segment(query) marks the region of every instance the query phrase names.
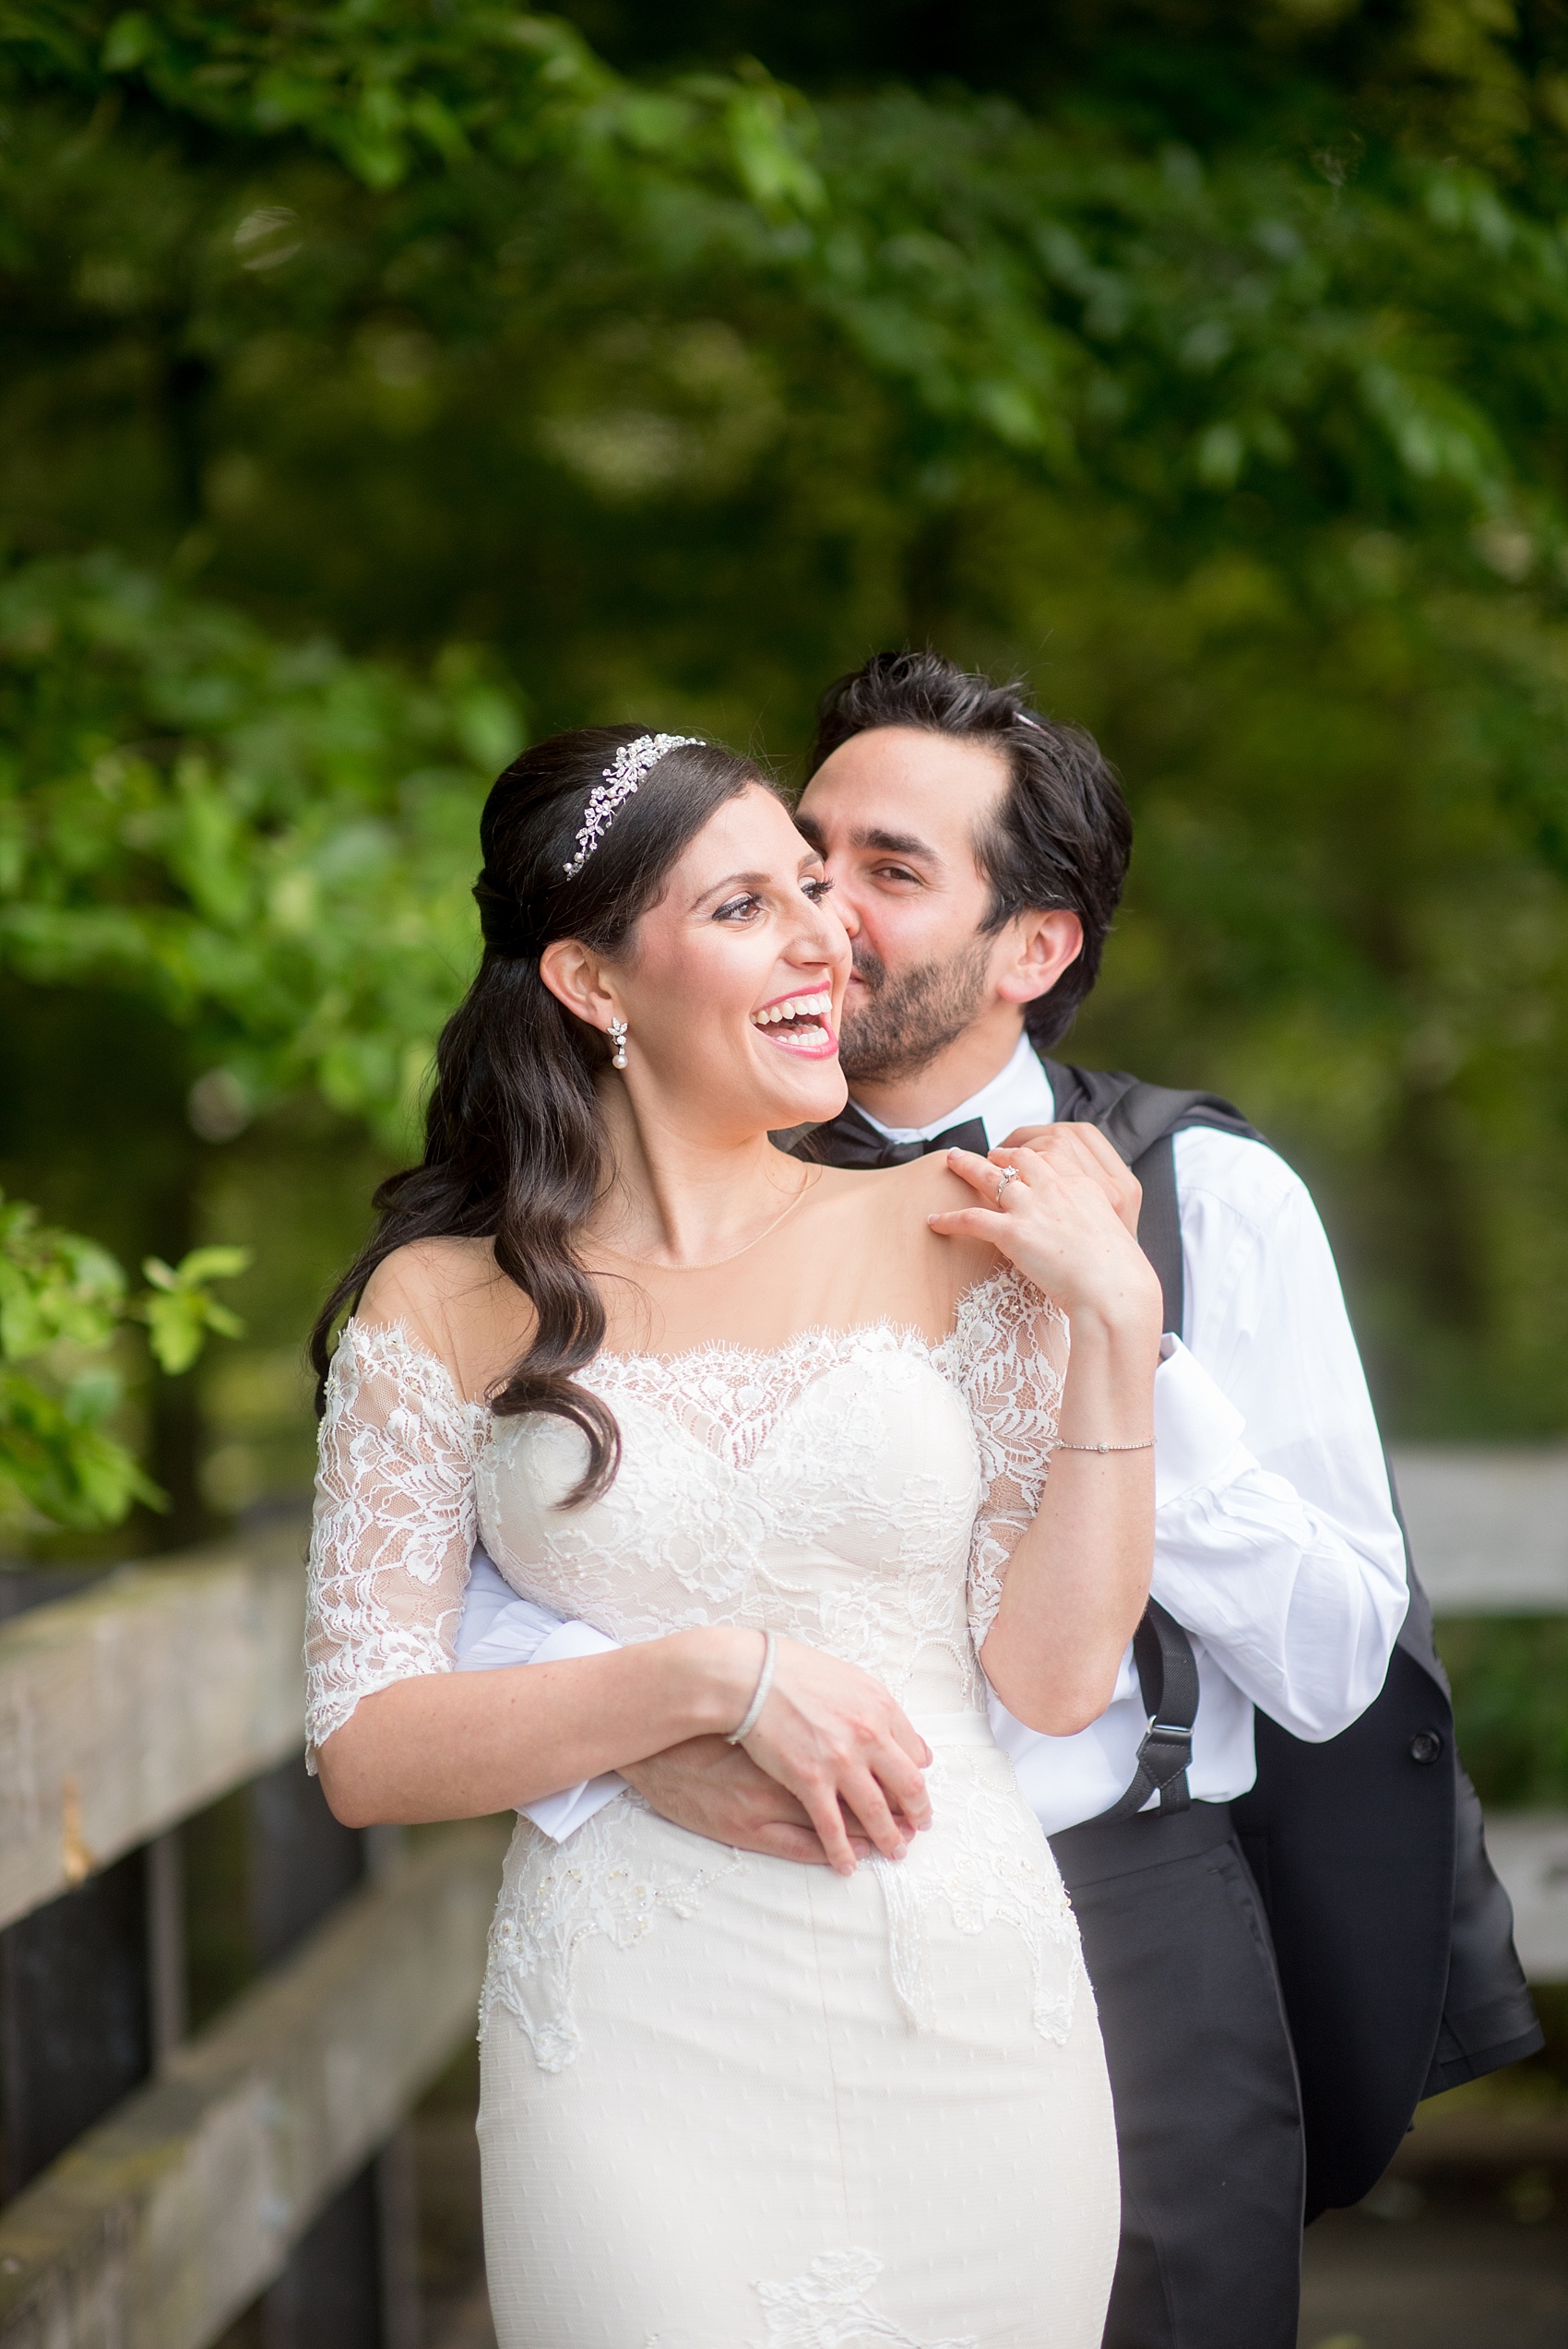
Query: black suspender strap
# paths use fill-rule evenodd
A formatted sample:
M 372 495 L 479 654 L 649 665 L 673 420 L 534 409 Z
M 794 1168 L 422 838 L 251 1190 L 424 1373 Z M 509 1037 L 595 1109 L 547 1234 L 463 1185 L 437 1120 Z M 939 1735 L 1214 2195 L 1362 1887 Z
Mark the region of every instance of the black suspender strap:
M 1047 1060 L 1058 1119 L 1096 1123 L 1130 1164 L 1143 1189 L 1137 1238 L 1162 1282 L 1165 1330 L 1180 1336 L 1184 1321 L 1184 1277 L 1173 1146 L 1174 1133 L 1188 1125 L 1208 1125 L 1251 1137 L 1254 1131 L 1230 1105 L 1215 1097 L 1149 1086 L 1116 1072 L 1090 1072 Z M 1134 1777 L 1119 1801 L 1100 1816 L 1110 1821 L 1137 1815 L 1158 1791 L 1160 1813 L 1184 1811 L 1192 1801 L 1188 1774 L 1199 1694 L 1196 1661 L 1188 1633 L 1164 1608 L 1151 1598 L 1133 1641 L 1147 1728 L 1137 1753 Z
M 1192 1757 L 1192 1738 L 1199 1698 L 1198 1667 L 1188 1634 L 1158 1603 L 1151 1599 L 1134 1636 L 1134 1658 L 1148 1726 L 1137 1753 L 1134 1778 L 1118 1802 L 1099 1816 L 1107 1821 L 1128 1818 L 1141 1811 L 1157 1791 L 1160 1812 L 1184 1811 L 1192 1801 L 1187 1775 Z
M 1143 1194 L 1137 1233 L 1139 1243 L 1160 1279 L 1164 1301 L 1163 1330 L 1181 1336 L 1184 1321 L 1184 1274 L 1174 1159 L 1174 1136 L 1169 1133 L 1156 1141 L 1134 1162 L 1132 1170 L 1141 1185 Z

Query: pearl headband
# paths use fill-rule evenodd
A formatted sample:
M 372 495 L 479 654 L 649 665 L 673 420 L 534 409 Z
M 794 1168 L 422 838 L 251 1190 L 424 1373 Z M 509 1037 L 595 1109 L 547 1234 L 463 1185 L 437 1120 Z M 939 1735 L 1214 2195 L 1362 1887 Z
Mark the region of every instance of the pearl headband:
M 675 746 L 704 746 L 702 739 L 662 733 L 642 735 L 617 749 L 613 765 L 602 771 L 603 780 L 594 789 L 585 807 L 583 824 L 576 836 L 576 854 L 563 868 L 566 878 L 576 877 L 599 846 L 624 801 L 637 791 L 642 780 Z

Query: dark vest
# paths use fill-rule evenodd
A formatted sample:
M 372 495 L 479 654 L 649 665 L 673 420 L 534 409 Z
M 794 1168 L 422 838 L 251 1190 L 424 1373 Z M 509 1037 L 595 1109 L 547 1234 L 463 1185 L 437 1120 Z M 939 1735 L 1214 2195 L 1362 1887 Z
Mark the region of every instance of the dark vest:
M 1431 1608 L 1409 1560 L 1410 1603 L 1381 1694 L 1351 1727 L 1325 1743 L 1306 1743 L 1256 1714 L 1257 1783 L 1231 1809 L 1269 1916 L 1301 2082 L 1308 2166 L 1307 2217 L 1360 2201 L 1386 2168 L 1420 2099 L 1531 2055 L 1544 2041 L 1513 1944 L 1512 1906 L 1487 1857 L 1479 1802 L 1455 1752 L 1450 1688 L 1434 1645 Z M 1133 1168 L 1144 1189 L 1138 1235 L 1166 1289 L 1166 1328 L 1181 1333 L 1185 1305 L 1172 1136 L 1192 1126 L 1214 1127 L 1265 1145 L 1238 1110 L 1216 1096 L 1150 1086 L 1119 1072 L 1088 1071 L 1046 1060 L 1059 1120 L 1095 1123 Z M 816 1130 L 814 1155 L 831 1157 L 830 1128 Z

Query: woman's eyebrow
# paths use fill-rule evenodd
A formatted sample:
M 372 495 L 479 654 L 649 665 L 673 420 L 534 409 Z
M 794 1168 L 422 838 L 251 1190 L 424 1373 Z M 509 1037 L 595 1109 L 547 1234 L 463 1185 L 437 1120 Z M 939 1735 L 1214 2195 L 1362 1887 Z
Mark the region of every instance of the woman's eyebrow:
M 774 876 L 766 872 L 754 871 L 732 873 L 707 885 L 692 903 L 696 907 L 714 896 L 737 886 L 758 888 L 767 885 Z

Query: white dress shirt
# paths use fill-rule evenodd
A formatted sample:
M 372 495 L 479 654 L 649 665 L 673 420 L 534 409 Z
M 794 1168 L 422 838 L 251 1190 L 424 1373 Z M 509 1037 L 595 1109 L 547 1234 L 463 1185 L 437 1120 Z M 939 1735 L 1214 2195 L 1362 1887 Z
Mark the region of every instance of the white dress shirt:
M 1319 1742 L 1345 1730 L 1378 1695 L 1408 1604 L 1405 1560 L 1378 1433 L 1329 1245 L 1304 1184 L 1265 1145 L 1197 1127 L 1174 1136 L 1185 1290 L 1185 1332 L 1168 1335 L 1155 1383 L 1156 1511 L 1152 1594 L 1192 1635 L 1201 1685 L 1189 1782 L 1194 1798 L 1227 1801 L 1254 1783 L 1253 1706 L 1300 1738 Z M 992 1726 L 1048 1834 L 1101 1814 L 1130 1785 L 1146 1720 L 1130 1646 L 1110 1707 L 1088 1729 L 1060 1738 L 1026 1729 L 992 1696 Z M 457 1668 L 477 1669 L 600 1652 L 615 1643 L 516 1596 L 480 1552 L 457 1635 Z M 877 1128 L 896 1142 L 922 1141 L 977 1116 L 994 1148 L 1016 1127 L 1053 1122 L 1054 1098 L 1043 1066 L 1025 1038 L 1004 1069 L 976 1095 L 921 1129 Z M 529 1807 L 529 1816 L 560 1840 L 621 1788 L 612 1773 Z

